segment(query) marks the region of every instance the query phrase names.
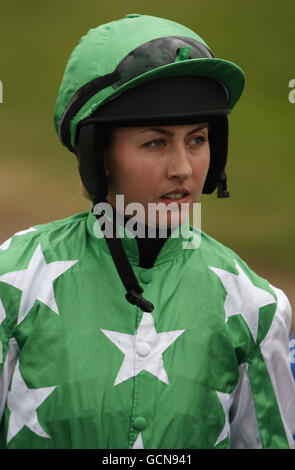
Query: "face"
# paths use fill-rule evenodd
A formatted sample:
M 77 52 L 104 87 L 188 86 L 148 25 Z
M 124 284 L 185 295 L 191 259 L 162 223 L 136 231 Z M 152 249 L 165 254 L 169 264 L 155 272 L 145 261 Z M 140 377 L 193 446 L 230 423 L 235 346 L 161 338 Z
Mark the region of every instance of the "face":
M 168 227 L 182 223 L 188 216 L 193 204 L 199 200 L 204 185 L 210 162 L 210 154 L 207 123 L 138 127 L 123 127 L 117 128 L 113 131 L 110 145 L 105 154 L 105 168 L 109 186 L 107 199 L 115 208 L 116 204 L 116 195 L 123 194 L 125 205 L 136 202 L 141 204 L 144 208 L 144 223 L 148 224 L 149 203 L 162 204 L 160 213 L 164 214 Z M 157 226 L 162 224 L 163 220 L 159 214 L 156 221 Z M 169 208 L 174 207 L 171 211 Z

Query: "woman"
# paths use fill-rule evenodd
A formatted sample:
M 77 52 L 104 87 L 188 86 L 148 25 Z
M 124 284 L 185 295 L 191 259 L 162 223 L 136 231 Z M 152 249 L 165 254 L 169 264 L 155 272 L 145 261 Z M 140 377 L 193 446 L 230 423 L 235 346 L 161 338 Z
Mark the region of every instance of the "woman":
M 201 193 L 212 193 L 217 187 L 219 197 L 228 197 L 225 170 L 227 155 L 228 115 L 243 91 L 244 74 L 235 64 L 216 58 L 198 35 L 182 25 L 160 18 L 133 14 L 91 30 L 82 39 L 69 60 L 60 89 L 55 110 L 55 124 L 62 143 L 77 155 L 82 183 L 94 205 L 89 214 L 81 214 L 23 231 L 2 246 L 0 269 L 0 331 L 3 348 L 3 361 L 0 384 L 1 446 L 12 448 L 294 448 L 293 436 L 295 429 L 294 385 L 289 366 L 288 340 L 291 318 L 290 305 L 284 293 L 258 276 L 232 251 L 193 227 L 186 231 L 189 211 L 193 211 Z M 155 219 L 150 223 L 151 205 L 161 204 Z M 139 210 L 132 221 L 134 205 Z

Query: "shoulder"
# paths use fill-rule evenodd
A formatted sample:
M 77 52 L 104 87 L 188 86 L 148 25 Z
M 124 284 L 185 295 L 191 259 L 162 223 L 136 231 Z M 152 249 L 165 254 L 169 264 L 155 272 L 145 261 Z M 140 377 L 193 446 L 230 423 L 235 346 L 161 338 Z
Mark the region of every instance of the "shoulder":
M 266 289 L 273 293 L 272 287 L 268 281 L 258 274 L 234 251 L 227 246 L 221 243 L 204 232 L 202 232 L 201 245 L 201 250 L 208 263 L 208 267 L 214 272 L 214 270 L 223 270 L 228 272 L 237 276 L 246 275 L 250 281 L 258 286 Z
M 77 251 L 82 245 L 81 240 L 85 238 L 85 225 L 88 218 L 88 213 L 83 213 L 45 224 L 34 226 L 16 233 L 0 246 L 0 324 L 6 336 L 13 336 L 16 328 L 26 317 L 37 299 L 58 313 L 53 291 L 53 283 L 58 277 L 64 279 L 63 275 L 78 263 Z
M 22 269 L 22 265 L 26 265 L 37 246 L 41 244 L 43 251 L 50 252 L 64 240 L 70 244 L 74 234 L 85 233 L 85 226 L 89 212 L 85 212 L 62 219 L 43 224 L 33 226 L 15 233 L 10 238 L 0 245 L 0 275 L 12 270 Z
M 224 300 L 224 306 L 226 321 L 229 322 L 241 316 L 245 321 L 255 342 L 260 342 L 267 334 L 273 322 L 285 323 L 286 329 L 290 329 L 292 317 L 291 307 L 288 298 L 281 289 L 273 286 L 271 282 L 258 274 L 234 251 L 203 232 L 202 231 L 200 247 L 200 253 L 195 255 L 202 258 L 203 262 L 208 266 L 209 276 L 213 284 L 218 286 L 220 294 Z

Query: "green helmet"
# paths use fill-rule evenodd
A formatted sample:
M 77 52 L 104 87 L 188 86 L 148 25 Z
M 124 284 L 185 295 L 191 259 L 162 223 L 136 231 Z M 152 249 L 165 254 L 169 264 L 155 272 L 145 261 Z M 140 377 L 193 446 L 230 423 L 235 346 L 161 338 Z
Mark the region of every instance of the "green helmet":
M 218 124 L 212 126 L 210 142 L 212 162 L 203 192 L 211 193 L 224 177 L 224 171 L 227 155 L 227 116 L 242 93 L 244 85 L 244 74 L 238 66 L 231 62 L 215 57 L 203 39 L 190 29 L 173 21 L 147 15 L 129 14 L 125 18 L 102 25 L 89 31 L 81 40 L 70 56 L 59 91 L 54 114 L 55 128 L 63 144 L 78 156 L 81 177 L 93 200 L 99 200 L 99 191 L 98 184 L 106 190 L 105 184 L 94 182 L 93 170 L 103 171 L 102 167 L 93 162 L 94 157 L 88 157 L 93 145 L 99 145 L 99 131 L 104 125 L 125 123 L 133 125 L 151 122 L 156 116 L 161 122 L 178 123 L 192 121 L 202 118 L 217 120 Z M 169 105 L 162 113 L 150 111 L 132 115 L 138 106 L 126 107 L 126 103 L 134 102 L 144 96 L 148 96 L 147 102 L 154 101 L 149 99 L 149 93 L 153 94 L 158 85 L 164 90 L 172 90 L 165 100 Z M 182 84 L 181 89 L 187 88 L 184 77 L 194 77 L 195 82 L 189 84 L 193 92 L 194 99 L 186 98 L 178 104 L 177 114 L 173 113 L 175 86 Z M 223 94 L 225 98 L 216 98 L 219 103 L 216 107 L 212 97 L 210 106 L 200 107 L 199 103 L 203 96 L 213 96 Z M 79 129 L 88 127 L 82 135 L 80 145 L 78 141 Z M 217 83 L 220 89 L 215 90 Z M 202 93 L 205 85 L 206 92 Z

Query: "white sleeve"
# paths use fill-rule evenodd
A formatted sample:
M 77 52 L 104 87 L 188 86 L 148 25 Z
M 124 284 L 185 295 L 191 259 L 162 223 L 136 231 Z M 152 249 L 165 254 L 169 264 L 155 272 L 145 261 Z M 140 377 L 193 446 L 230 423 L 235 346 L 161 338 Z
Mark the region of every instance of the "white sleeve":
M 19 348 L 15 338 L 11 338 L 8 343 L 8 348 L 4 363 L 2 369 L 0 376 L 0 422 L 1 422 L 6 402 L 7 398 L 8 391 L 11 380 L 15 367 L 19 353 Z
M 230 419 L 231 423 L 230 428 L 230 438 L 231 448 L 236 449 L 260 449 L 264 447 L 260 436 L 258 424 L 255 411 L 255 406 L 252 393 L 250 379 L 248 373 L 248 364 L 245 363 L 240 366 L 240 374 L 239 383 L 235 391 L 233 403 L 230 410 Z
M 295 383 L 291 371 L 290 362 L 289 337 L 292 315 L 290 303 L 283 291 L 271 286 L 277 296 L 277 308 L 268 332 L 260 344 L 260 353 L 254 365 L 242 364 L 240 368 L 240 380 L 234 394 L 234 398 L 231 410 L 231 448 L 271 448 L 272 441 L 270 436 L 267 445 L 264 441 L 264 437 L 267 433 L 271 435 L 271 425 L 270 420 L 274 420 L 279 413 L 284 435 L 282 439 L 287 439 L 289 448 L 295 448 L 295 442 L 293 438 L 295 431 Z M 266 369 L 268 376 L 267 381 L 271 384 L 273 400 L 267 392 L 267 385 L 262 372 Z M 273 438 L 273 447 L 278 448 L 278 438 Z M 265 411 L 263 408 L 265 403 Z
M 292 319 L 292 311 L 290 303 L 288 299 L 282 290 L 271 286 L 274 290 L 277 296 L 278 301 L 276 313 L 269 331 L 260 346 L 270 377 L 277 400 L 288 441 L 291 448 L 295 448 L 295 443 L 293 437 L 295 433 L 295 385 L 290 365 L 289 337 Z

